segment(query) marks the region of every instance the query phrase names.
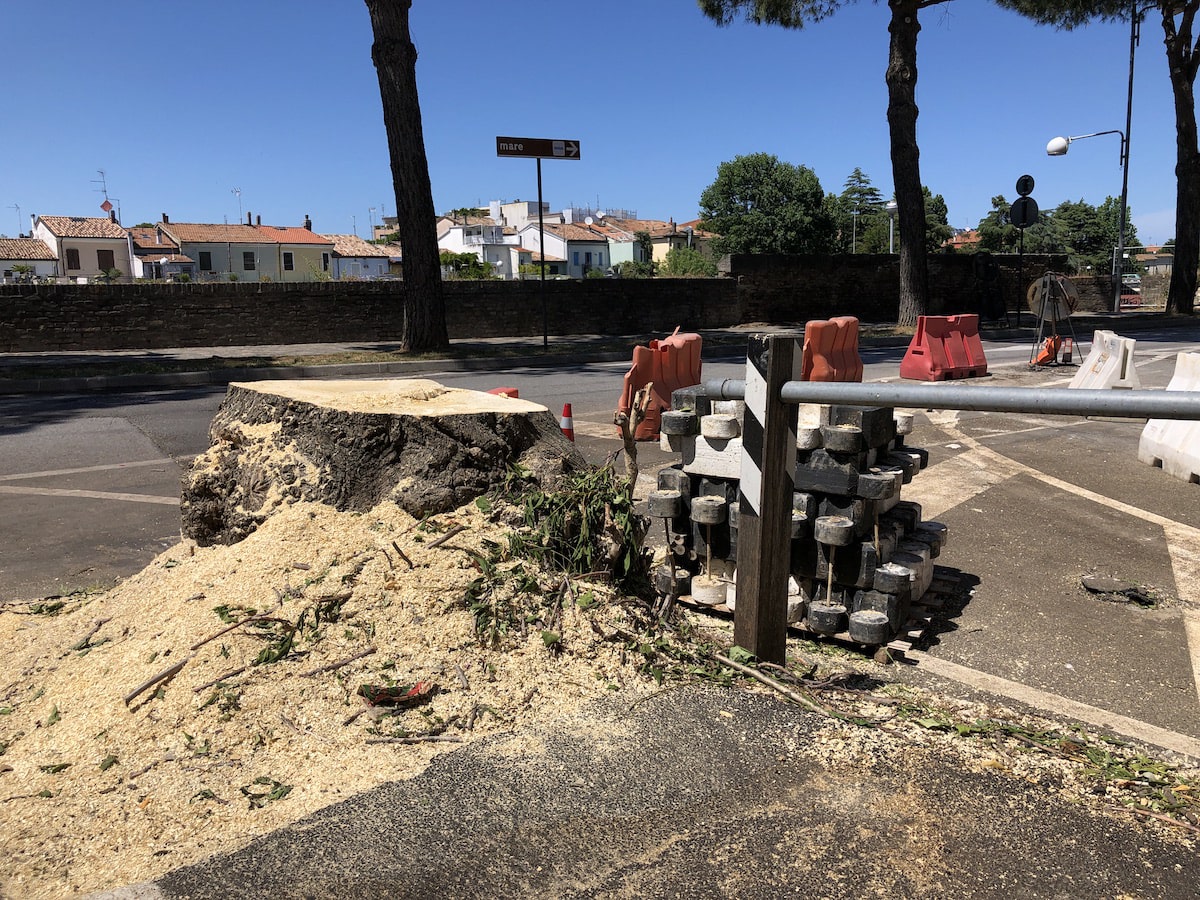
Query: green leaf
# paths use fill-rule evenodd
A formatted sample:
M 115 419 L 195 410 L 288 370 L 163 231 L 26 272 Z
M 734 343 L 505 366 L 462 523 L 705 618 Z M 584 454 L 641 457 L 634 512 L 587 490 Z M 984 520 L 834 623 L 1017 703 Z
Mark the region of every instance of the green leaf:
M 99 770 L 103 772 L 107 770 L 117 763 L 117 757 L 109 753 L 99 764 Z
M 733 661 L 742 664 L 751 664 L 755 659 L 754 654 L 739 645 L 734 645 L 728 651 L 727 656 Z

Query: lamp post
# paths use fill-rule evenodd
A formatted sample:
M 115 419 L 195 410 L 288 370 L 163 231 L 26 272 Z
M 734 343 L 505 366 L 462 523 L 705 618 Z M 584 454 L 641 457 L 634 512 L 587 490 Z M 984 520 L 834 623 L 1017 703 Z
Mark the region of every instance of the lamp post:
M 895 219 L 898 207 L 898 203 L 893 199 L 886 204 L 886 209 L 889 219 L 889 254 L 894 254 L 894 233 Z
M 1071 143 L 1078 140 L 1114 133 L 1120 137 L 1120 163 L 1123 168 L 1122 188 L 1120 202 L 1118 242 L 1112 265 L 1113 285 L 1113 312 L 1120 312 L 1121 274 L 1121 262 L 1124 256 L 1124 246 L 1126 229 L 1129 159 L 1127 138 L 1125 133 L 1119 130 L 1109 130 L 1083 135 L 1067 137 L 1054 137 L 1046 146 L 1046 153 L 1051 156 L 1062 156 L 1066 154 Z
M 857 207 L 852 210 L 852 254 L 856 253 L 856 235 L 857 219 L 859 215 L 859 210 Z

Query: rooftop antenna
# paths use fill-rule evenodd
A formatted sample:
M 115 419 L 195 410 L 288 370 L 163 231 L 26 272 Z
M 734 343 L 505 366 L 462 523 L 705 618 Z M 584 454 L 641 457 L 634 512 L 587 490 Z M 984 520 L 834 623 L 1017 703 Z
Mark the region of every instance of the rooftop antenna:
M 239 205 L 239 212 L 238 221 L 240 222 L 243 216 L 242 202 L 241 199 L 242 190 L 238 187 L 233 187 L 230 192 L 237 196 Z
M 374 225 L 374 213 L 376 208 L 372 206 L 373 207 L 369 207 L 369 211 L 371 230 L 371 238 L 374 239 L 375 230 Z
M 357 237 L 357 233 L 356 216 L 352 214 L 352 228 L 353 234 Z
M 19 238 L 21 234 L 22 221 L 20 208 L 19 204 L 14 203 L 9 206 L 16 210 L 16 215 L 18 220 L 18 224 L 17 237 Z
M 104 195 L 104 200 L 100 208 L 107 213 L 111 212 L 114 204 L 116 204 L 117 212 L 117 220 L 119 223 L 121 216 L 120 203 L 119 199 L 110 197 L 107 191 L 106 178 L 106 171 L 98 168 L 97 172 L 100 177 L 98 180 L 92 180 L 92 183 L 97 183 L 101 184 L 101 188 L 96 190 Z

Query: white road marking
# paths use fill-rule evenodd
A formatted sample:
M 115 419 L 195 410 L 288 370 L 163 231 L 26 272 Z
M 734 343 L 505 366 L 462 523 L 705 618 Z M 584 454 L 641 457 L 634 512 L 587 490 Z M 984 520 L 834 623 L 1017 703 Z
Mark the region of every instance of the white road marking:
M 997 676 L 975 670 L 928 654 L 922 651 L 907 651 L 906 655 L 914 659 L 922 669 L 945 678 L 1021 702 L 1084 723 L 1112 730 L 1123 735 L 1200 760 L 1200 741 L 1195 738 L 1044 691 Z
M 180 500 L 176 497 L 159 497 L 132 493 L 46 488 L 0 486 L 0 494 L 35 496 L 45 496 L 124 501 L 179 506 Z
M 136 467 L 157 466 L 168 464 L 177 464 L 176 460 L 169 458 L 128 462 L 36 472 L 5 475 L 0 475 L 0 482 L 27 479 L 118 470 Z
M 973 479 L 993 478 L 992 484 L 1016 474 L 1023 474 L 1070 494 L 1162 528 L 1172 565 L 1174 579 L 1180 600 L 1184 602 L 1182 618 L 1197 692 L 1200 696 L 1200 530 L 1056 478 L 985 447 L 950 424 L 943 424 L 951 439 L 971 449 L 936 466 L 938 473 L 950 473 L 949 464 L 958 460 L 958 465 L 983 463 L 966 482 L 973 488 L 962 489 L 962 482 L 957 483 L 959 500 L 951 502 L 955 496 L 946 483 L 930 495 L 931 501 L 927 511 L 923 501 L 922 511 L 931 517 L 957 505 L 977 493 Z M 943 479 L 931 479 L 920 484 L 922 488 L 930 487 L 931 483 Z

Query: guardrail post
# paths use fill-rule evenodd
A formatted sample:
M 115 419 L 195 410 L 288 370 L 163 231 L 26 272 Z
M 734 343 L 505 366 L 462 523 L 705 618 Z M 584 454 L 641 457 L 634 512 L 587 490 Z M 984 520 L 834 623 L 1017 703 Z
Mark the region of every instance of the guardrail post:
M 785 663 L 787 584 L 790 573 L 790 527 L 796 464 L 798 407 L 780 399 L 783 383 L 800 378 L 801 347 L 796 334 L 753 335 L 748 339 L 745 390 L 745 400 L 738 522 L 737 600 L 734 625 L 734 641 L 764 662 Z

